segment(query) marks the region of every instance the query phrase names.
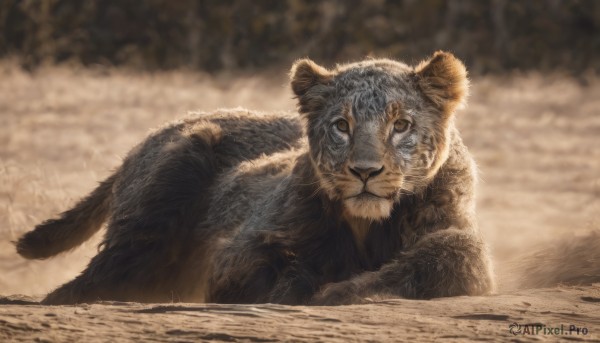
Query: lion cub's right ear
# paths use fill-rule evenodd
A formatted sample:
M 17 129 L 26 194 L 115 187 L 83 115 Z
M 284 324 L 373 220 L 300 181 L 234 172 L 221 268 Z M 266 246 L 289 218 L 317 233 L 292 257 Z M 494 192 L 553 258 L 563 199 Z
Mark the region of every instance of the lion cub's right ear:
M 299 102 L 299 108 L 301 113 L 309 113 L 319 109 L 323 105 L 328 88 L 327 86 L 333 78 L 334 74 L 325 68 L 320 66 L 309 59 L 302 59 L 294 63 L 290 72 L 291 78 L 291 87 Z
M 421 89 L 430 100 L 440 108 L 441 108 L 446 116 L 452 115 L 455 110 L 465 104 L 468 94 L 469 82 L 464 64 L 450 53 L 438 51 L 428 60 L 422 62 L 414 69 L 419 78 L 419 85 Z

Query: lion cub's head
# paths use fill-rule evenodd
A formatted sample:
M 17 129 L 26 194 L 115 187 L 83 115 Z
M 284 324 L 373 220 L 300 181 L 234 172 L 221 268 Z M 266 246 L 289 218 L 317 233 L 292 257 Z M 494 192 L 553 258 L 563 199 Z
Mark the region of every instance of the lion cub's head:
M 465 100 L 468 90 L 468 82 L 466 70 L 463 64 L 450 53 L 438 52 L 414 68 L 392 60 L 369 60 L 352 64 L 339 66 L 333 70 L 326 69 L 307 59 L 296 62 L 291 71 L 291 86 L 298 99 L 299 110 L 306 119 L 311 159 L 321 187 L 331 199 L 341 201 L 348 216 L 378 220 L 389 216 L 393 206 L 403 192 L 411 192 L 417 187 L 425 185 L 435 174 L 447 157 L 449 141 L 449 130 L 454 112 Z

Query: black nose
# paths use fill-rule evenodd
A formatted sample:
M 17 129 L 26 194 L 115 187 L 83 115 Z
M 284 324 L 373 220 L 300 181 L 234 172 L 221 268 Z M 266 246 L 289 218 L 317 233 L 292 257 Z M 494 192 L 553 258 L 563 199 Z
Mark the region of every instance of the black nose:
M 383 171 L 383 165 L 363 164 L 355 164 L 357 165 L 350 166 L 349 169 L 351 173 L 360 179 L 365 183 L 369 178 L 374 177 L 378 175 Z

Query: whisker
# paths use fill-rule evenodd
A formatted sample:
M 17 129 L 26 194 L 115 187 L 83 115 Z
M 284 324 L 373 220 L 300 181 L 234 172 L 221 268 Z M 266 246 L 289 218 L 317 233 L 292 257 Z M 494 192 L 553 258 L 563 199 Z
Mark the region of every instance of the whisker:
M 309 183 L 301 183 L 297 185 L 305 186 L 309 186 L 312 185 L 319 184 L 320 181 L 319 180 Z

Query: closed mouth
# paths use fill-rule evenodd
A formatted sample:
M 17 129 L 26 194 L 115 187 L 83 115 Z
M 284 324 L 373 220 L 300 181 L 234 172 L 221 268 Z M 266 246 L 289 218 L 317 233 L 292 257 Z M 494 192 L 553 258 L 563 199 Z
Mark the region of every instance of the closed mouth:
M 368 200 L 383 199 L 383 198 L 373 193 L 366 191 L 364 191 L 356 195 L 349 197 L 350 198 L 354 198 L 362 200 Z

